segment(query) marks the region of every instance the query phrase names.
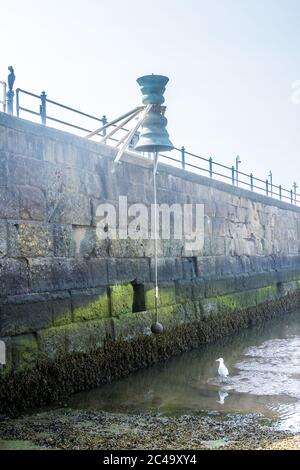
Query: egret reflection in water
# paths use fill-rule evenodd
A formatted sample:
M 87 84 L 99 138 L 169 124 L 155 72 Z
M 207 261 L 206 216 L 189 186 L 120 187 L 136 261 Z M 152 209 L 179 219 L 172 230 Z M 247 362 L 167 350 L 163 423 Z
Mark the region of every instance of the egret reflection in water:
M 218 403 L 222 405 L 224 404 L 225 400 L 229 395 L 226 391 L 222 390 L 218 390 L 219 400 L 217 400 L 217 404 Z

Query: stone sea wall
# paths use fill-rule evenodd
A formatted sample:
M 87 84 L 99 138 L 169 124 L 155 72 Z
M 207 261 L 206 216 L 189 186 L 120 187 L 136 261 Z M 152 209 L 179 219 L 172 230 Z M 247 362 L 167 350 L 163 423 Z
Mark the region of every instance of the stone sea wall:
M 7 363 L 0 371 L 0 400 L 2 408 L 9 401 L 8 390 L 19 398 L 43 380 L 48 384 L 47 391 L 38 391 L 43 403 L 55 395 L 55 376 L 59 377 L 62 394 L 85 389 L 142 367 L 183 350 L 297 306 L 300 281 L 300 210 L 295 206 L 162 164 L 157 168 L 158 203 L 173 204 L 199 203 L 204 205 L 204 247 L 191 253 L 186 251 L 185 240 L 159 240 L 158 278 L 160 286 L 159 319 L 165 328 L 165 334 L 154 338 L 149 331 L 154 317 L 154 240 L 99 240 L 96 235 L 97 207 L 104 202 L 117 203 L 119 196 L 128 196 L 128 204 L 153 202 L 152 174 L 149 162 L 128 153 L 122 164 L 112 171 L 112 162 L 117 152 L 108 146 L 0 113 L 0 340 L 5 342 Z M 33 406 L 28 398 L 25 404 Z

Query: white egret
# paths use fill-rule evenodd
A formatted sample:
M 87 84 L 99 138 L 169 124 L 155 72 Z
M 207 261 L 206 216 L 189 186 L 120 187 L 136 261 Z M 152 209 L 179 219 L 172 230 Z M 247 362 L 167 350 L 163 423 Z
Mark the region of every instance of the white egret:
M 228 376 L 229 374 L 227 367 L 225 366 L 223 358 L 220 358 L 215 361 L 218 362 L 219 362 L 218 373 L 222 380 Z

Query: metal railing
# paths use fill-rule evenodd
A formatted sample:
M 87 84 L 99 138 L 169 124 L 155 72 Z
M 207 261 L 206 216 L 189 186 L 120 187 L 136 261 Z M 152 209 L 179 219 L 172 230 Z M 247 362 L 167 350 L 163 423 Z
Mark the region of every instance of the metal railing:
M 6 112 L 6 102 L 7 90 L 7 86 L 6 82 L 2 81 L 0 81 L 0 85 L 2 86 L 2 98 L 0 98 L 0 104 L 2 104 L 3 113 L 4 112 Z
M 236 165 L 228 166 L 217 162 L 211 157 L 205 158 L 191 152 L 188 152 L 184 146 L 180 148 L 175 147 L 169 155 L 159 154 L 160 161 L 198 174 L 203 174 L 208 177 L 228 183 L 234 186 L 239 187 L 274 198 L 296 205 L 300 202 L 300 194 L 297 193 L 297 186 L 295 182 L 292 189 L 286 189 L 281 185 L 277 185 L 273 183 L 272 171 L 267 179 L 261 179 L 254 176 L 253 173 L 248 174 L 239 170 L 240 157 L 236 157 Z M 78 117 L 87 119 L 94 123 L 98 122 L 104 125 L 108 122 L 105 114 L 100 118 L 78 110 L 55 101 L 48 99 L 44 91 L 39 95 L 17 87 L 16 92 L 16 113 L 19 118 L 21 112 L 28 113 L 39 118 L 40 122 L 45 126 L 49 121 L 62 126 L 66 126 L 78 131 L 86 133 L 90 133 L 94 130 L 80 124 L 61 119 L 48 114 L 47 109 L 49 105 L 53 107 L 65 110 L 74 114 Z M 26 106 L 21 106 L 20 101 L 22 94 L 39 100 L 37 109 L 32 109 Z M 107 136 L 108 138 L 104 141 L 120 142 L 120 139 Z M 129 132 L 127 128 L 122 128 L 119 130 Z M 106 136 L 105 129 L 101 136 Z M 5 100 L 1 101 L 5 107 Z M 2 84 L 6 86 L 5 82 L 0 82 Z
M 175 147 L 173 152 L 171 152 L 172 156 L 163 154 L 160 154 L 161 160 L 169 161 L 187 171 L 191 171 L 194 173 L 201 173 L 211 178 L 226 182 L 234 186 L 239 187 L 274 198 L 296 205 L 300 202 L 300 194 L 296 192 L 297 186 L 295 182 L 292 190 L 287 189 L 280 185 L 273 184 L 272 172 L 270 174 L 272 178 L 263 180 L 254 176 L 253 173 L 248 174 L 236 169 L 235 165 L 229 166 L 216 162 L 212 157 L 206 158 L 187 151 L 184 147 L 179 148 Z
M 77 125 L 72 122 L 66 121 L 47 114 L 47 105 L 50 104 L 89 119 L 95 121 L 104 125 L 107 123 L 107 119 L 104 114 L 101 118 L 85 113 L 74 108 L 70 107 L 58 102 L 48 99 L 46 94 L 44 91 L 39 95 L 17 87 L 16 92 L 16 113 L 19 118 L 20 116 L 20 112 L 23 111 L 31 114 L 40 117 L 41 124 L 46 125 L 47 121 L 51 121 L 61 125 L 70 127 L 74 129 L 82 131 L 87 133 L 92 131 L 94 129 L 88 129 L 88 128 Z M 20 105 L 20 95 L 23 94 L 39 100 L 39 107 L 37 111 Z

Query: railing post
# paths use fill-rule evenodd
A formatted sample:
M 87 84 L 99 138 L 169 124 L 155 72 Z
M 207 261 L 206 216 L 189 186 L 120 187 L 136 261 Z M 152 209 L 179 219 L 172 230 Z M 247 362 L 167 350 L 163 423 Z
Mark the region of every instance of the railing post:
M 19 116 L 19 88 L 17 88 L 16 91 L 16 114 L 18 118 Z
M 281 201 L 282 199 L 282 187 L 283 186 L 279 185 L 279 197 Z
M 46 125 L 46 99 L 47 95 L 46 95 L 45 91 L 42 91 L 41 96 L 40 94 L 41 103 L 40 107 L 41 123 L 44 125 Z
M 6 113 L 7 99 L 7 86 L 6 82 L 1 82 L 3 87 L 3 92 L 2 96 L 3 102 L 2 101 L 3 108 L 3 112 Z
M 291 204 L 293 204 L 293 191 L 291 188 L 290 192 L 291 200 Z
M 239 163 L 241 163 L 241 161 L 239 155 L 237 155 L 236 160 L 236 186 L 238 186 L 239 180 L 238 182 L 239 168 Z
M 212 168 L 213 162 L 212 157 L 210 157 L 209 160 L 209 174 L 212 179 L 213 176 L 213 166 Z
M 298 186 L 296 182 L 293 183 L 294 193 L 294 202 L 296 206 L 297 204 L 297 190 Z
M 269 173 L 270 183 L 270 189 L 271 197 L 273 197 L 273 177 L 271 169 Z
M 235 168 L 233 164 L 231 169 L 232 173 L 232 185 L 235 185 Z
M 251 172 L 250 177 L 250 183 L 251 191 L 253 191 L 253 175 Z
M 181 148 L 181 155 L 182 165 L 182 169 L 185 169 L 185 148 L 183 145 Z
M 267 197 L 269 193 L 269 183 L 267 178 L 266 180 L 266 193 Z
M 103 126 L 107 124 L 108 121 L 106 115 L 103 115 L 101 120 L 103 125 Z M 102 132 L 103 137 L 106 136 L 106 130 L 105 128 Z

